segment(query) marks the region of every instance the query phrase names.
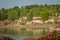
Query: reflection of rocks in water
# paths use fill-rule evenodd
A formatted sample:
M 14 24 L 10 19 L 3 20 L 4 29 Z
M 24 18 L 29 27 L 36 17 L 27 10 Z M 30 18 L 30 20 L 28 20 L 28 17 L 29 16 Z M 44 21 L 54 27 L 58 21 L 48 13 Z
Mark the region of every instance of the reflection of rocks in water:
M 2 36 L 0 36 L 0 40 L 15 40 L 13 38 Z

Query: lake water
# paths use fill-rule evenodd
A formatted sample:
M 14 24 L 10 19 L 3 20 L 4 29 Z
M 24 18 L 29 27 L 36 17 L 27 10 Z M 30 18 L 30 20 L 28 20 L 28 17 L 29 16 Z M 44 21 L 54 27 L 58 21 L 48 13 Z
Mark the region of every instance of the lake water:
M 23 35 L 15 34 L 17 35 L 11 34 L 1 34 L 4 36 L 12 38 L 16 40 L 22 40 L 24 38 L 28 37 L 32 37 L 34 36 L 29 36 Z
M 27 36 L 18 35 L 20 34 L 15 35 L 7 34 L 3 34 L 3 36 L 6 36 L 12 38 L 16 40 L 20 40 L 25 37 Z
M 15 36 L 14 34 L 2 34 L 4 36 L 10 37 L 17 40 L 20 40 L 26 37 L 36 37 L 34 35 L 33 36 L 26 36 L 26 35 L 16 34 Z M 40 27 L 44 28 L 44 27 L 46 28 L 46 27 L 52 27 L 53 25 L 51 25 L 49 24 L 49 25 L 39 25 L 37 26 L 35 25 L 35 26 L 32 26 L 32 25 L 29 26 L 29 25 L 26 26 L 26 28 L 31 28 L 32 29 L 33 28 L 33 29 L 41 29 Z M 9 28 L 10 27 L 11 28 L 12 26 L 9 26 L 9 27 L 7 26 L 6 28 Z M 45 27 L 45 26 L 47 26 Z M 4 27 L 3 27 L 4 28 Z M 37 27 L 37 28 L 36 27 Z

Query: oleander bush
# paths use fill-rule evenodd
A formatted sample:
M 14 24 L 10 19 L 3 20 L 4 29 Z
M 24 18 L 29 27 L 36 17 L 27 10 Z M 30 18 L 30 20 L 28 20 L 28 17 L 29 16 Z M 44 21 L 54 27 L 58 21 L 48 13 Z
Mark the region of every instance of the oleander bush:
M 15 39 L 8 37 L 0 35 L 0 40 L 15 40 Z
M 60 31 L 54 30 L 53 31 L 48 33 L 44 35 L 39 36 L 41 37 L 31 38 L 24 38 L 21 40 L 60 40 Z

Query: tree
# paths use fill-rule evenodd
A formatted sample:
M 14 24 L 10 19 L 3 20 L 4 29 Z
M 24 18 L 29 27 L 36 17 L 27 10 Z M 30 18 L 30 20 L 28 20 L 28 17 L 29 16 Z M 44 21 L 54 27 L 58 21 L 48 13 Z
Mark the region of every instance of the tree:
M 0 21 L 1 19 L 1 10 L 0 12 Z
M 27 20 L 30 21 L 33 19 L 33 14 L 31 9 L 29 13 L 27 16 Z
M 20 8 L 18 6 L 14 6 L 13 8 L 17 13 L 20 18 Z
M 5 8 L 2 8 L 0 11 L 0 16 L 1 20 L 3 20 L 7 19 L 8 16 L 7 16 Z
M 30 20 L 31 21 L 35 15 L 35 17 L 39 17 L 40 16 L 42 18 L 43 21 L 45 21 L 49 19 L 49 16 L 50 16 L 55 19 L 58 18 L 59 15 L 60 15 L 60 5 L 47 5 L 46 3 L 45 5 L 37 5 L 36 3 L 35 5 L 27 5 L 27 6 L 24 6 L 20 8 L 18 6 L 15 6 L 13 8 L 8 8 L 8 9 L 3 8 L 0 10 L 0 20 L 4 20 L 8 18 L 8 20 L 15 20 L 15 19 L 18 19 L 20 16 L 21 18 L 25 16 L 27 17 L 27 20 Z M 57 15 L 56 15 L 57 14 Z M 57 20 L 58 20 L 58 19 Z
M 33 14 L 33 16 L 38 17 L 40 16 L 40 9 L 38 8 L 32 8 L 31 14 L 32 12 Z
M 48 12 L 44 10 L 45 11 L 41 11 L 41 18 L 43 22 L 44 24 L 45 22 L 44 21 L 48 20 L 49 18 L 49 13 Z
M 13 21 L 19 18 L 18 15 L 17 11 L 11 8 L 8 10 L 8 19 Z

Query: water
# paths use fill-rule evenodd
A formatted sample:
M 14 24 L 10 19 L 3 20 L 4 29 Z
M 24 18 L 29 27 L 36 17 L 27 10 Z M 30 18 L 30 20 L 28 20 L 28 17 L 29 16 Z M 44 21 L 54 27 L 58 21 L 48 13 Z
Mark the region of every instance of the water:
M 26 36 L 24 36 L 18 34 L 14 35 L 8 34 L 3 34 L 3 36 L 6 36 L 12 38 L 16 40 L 20 40 Z
M 37 29 L 44 29 L 42 28 L 47 29 L 53 26 L 53 23 L 52 25 L 50 24 L 48 25 L 26 25 L 25 29 L 26 27 L 26 29 L 30 29 L 30 28 L 35 30 L 35 29 L 39 30 Z M 17 40 L 20 40 L 27 37 L 35 37 L 35 35 L 31 34 L 34 36 L 29 36 L 18 34 L 13 35 L 15 34 L 1 34 L 4 36 L 10 37 Z M 1 27 L 4 28 L 6 27 L 7 28 L 12 28 L 12 26 L 10 25 L 8 26 L 3 27 L 5 26 Z

